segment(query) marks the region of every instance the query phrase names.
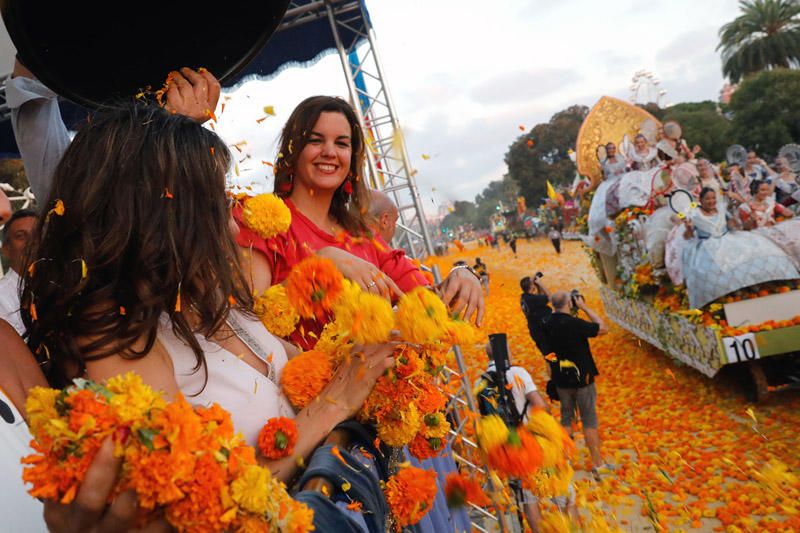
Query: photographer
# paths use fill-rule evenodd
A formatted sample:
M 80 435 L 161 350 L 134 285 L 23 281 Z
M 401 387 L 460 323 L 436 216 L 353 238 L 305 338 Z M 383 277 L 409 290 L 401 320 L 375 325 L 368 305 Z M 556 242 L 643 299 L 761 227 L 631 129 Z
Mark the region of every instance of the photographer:
M 474 389 L 478 391 L 477 395 L 479 411 L 483 415 L 495 414 L 501 417 L 510 428 L 526 422 L 529 409 L 540 408 L 549 412 L 549 407 L 539 393 L 530 373 L 524 368 L 511 365 L 510 355 L 505 334 L 492 334 L 485 348 L 489 361 L 486 372 L 476 381 Z M 527 490 L 523 490 L 519 480 L 511 481 L 518 503 L 522 504 L 526 519 L 534 532 L 542 520 L 537 498 Z M 556 503 L 573 517 L 575 512 L 574 493 L 571 491 L 569 496 L 556 498 Z M 505 369 L 504 376 L 498 375 L 498 368 Z
M 576 406 L 580 413 L 585 440 L 590 452 L 592 463 L 592 472 L 597 479 L 601 470 L 611 470 L 612 466 L 604 464 L 600 449 L 600 442 L 596 409 L 596 390 L 594 379 L 599 373 L 593 359 L 588 339 L 605 334 L 609 331 L 602 319 L 586 305 L 584 298 L 576 291 L 569 293 L 559 290 L 550 298 L 555 311 L 545 323 L 545 329 L 550 346 L 557 356 L 558 364 L 554 377 L 561 405 L 561 424 L 572 436 L 572 422 Z M 586 321 L 574 316 L 581 309 L 591 321 Z
M 520 287 L 522 291 L 520 298 L 520 307 L 527 320 L 530 336 L 543 356 L 547 356 L 551 351 L 544 330 L 544 321 L 552 314 L 549 295 L 541 280 L 543 273 L 537 272 L 533 277 L 527 276 L 520 279 Z M 552 364 L 548 364 L 548 376 L 552 376 Z

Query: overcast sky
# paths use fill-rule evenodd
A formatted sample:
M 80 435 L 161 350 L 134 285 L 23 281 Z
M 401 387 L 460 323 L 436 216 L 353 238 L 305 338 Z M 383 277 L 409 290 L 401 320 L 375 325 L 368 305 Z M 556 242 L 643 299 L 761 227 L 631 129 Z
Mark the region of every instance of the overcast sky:
M 665 3 L 640 0 L 543 0 L 486 2 L 474 0 L 372 0 L 367 2 L 378 40 L 378 44 L 413 166 L 418 169 L 417 182 L 427 209 L 457 199 L 471 200 L 491 181 L 501 178 L 506 171 L 503 155 L 519 133 L 519 124 L 529 129 L 571 104 L 593 105 L 603 94 L 628 99 L 632 75 L 639 69 L 651 70 L 661 81 L 666 103 L 716 99 L 723 83 L 717 46 L 720 26 L 738 16 L 736 0 L 673 0 Z M 248 141 L 242 149 L 253 157 L 239 166 L 248 179 L 263 182 L 270 170 L 260 160 L 273 160 L 278 131 L 298 101 L 313 94 L 348 95 L 338 55 L 326 56 L 309 69 L 290 68 L 267 82 L 253 81 L 241 86 L 227 103 L 218 129 L 229 142 Z M 256 125 L 264 105 L 273 105 L 277 114 Z
M 427 210 L 457 199 L 471 200 L 492 180 L 500 179 L 506 171 L 502 156 L 520 133 L 519 124 L 529 129 L 572 104 L 593 105 L 602 94 L 628 99 L 631 79 L 636 70 L 648 69 L 659 77 L 668 103 L 716 99 L 723 83 L 717 46 L 718 27 L 738 16 L 737 0 L 672 0 L 668 2 L 645 0 L 496 0 L 367 0 L 385 70 L 413 166 L 418 169 L 417 182 Z M 271 170 L 261 160 L 273 161 L 278 132 L 293 108 L 305 97 L 317 94 L 348 96 L 338 55 L 332 53 L 309 68 L 290 68 L 268 81 L 250 81 L 231 93 L 216 130 L 231 144 L 246 141 L 239 156 L 252 156 L 240 165 L 243 180 L 258 182 L 271 190 Z M 267 105 L 275 108 L 276 115 L 257 123 Z M 0 39 L 0 50 L 11 44 Z M 422 153 L 432 157 L 423 161 Z

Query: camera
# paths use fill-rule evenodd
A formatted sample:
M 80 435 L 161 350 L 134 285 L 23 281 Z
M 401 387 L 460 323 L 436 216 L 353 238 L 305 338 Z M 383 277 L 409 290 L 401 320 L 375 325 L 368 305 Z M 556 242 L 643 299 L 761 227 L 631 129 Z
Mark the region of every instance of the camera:
M 543 273 L 539 271 L 540 272 L 536 272 L 534 276 L 534 280 L 535 280 L 539 279 L 543 277 Z
M 578 298 L 583 299 L 583 297 L 577 289 L 573 289 L 570 293 L 571 307 L 574 314 L 578 312 Z

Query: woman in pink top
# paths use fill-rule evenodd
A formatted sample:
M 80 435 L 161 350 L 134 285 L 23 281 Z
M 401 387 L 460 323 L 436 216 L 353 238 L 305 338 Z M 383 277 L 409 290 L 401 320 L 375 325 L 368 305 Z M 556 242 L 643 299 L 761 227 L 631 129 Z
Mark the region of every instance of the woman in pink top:
M 339 98 L 316 96 L 304 100 L 293 112 L 283 129 L 278 157 L 275 164 L 275 193 L 284 199 L 292 213 L 292 223 L 287 233 L 265 241 L 243 224 L 240 208 L 234 213 L 241 227 L 237 240 L 239 245 L 249 250 L 250 272 L 253 289 L 258 292 L 283 281 L 292 267 L 307 256 L 314 254 L 330 258 L 344 275 L 358 284 L 365 290 L 392 298 L 415 287 L 429 285 L 428 281 L 402 251 L 389 248 L 385 242 L 371 231 L 368 217 L 368 190 L 362 175 L 365 152 L 364 137 L 354 111 L 347 102 Z M 474 315 L 479 325 L 482 318 L 484 306 L 479 278 L 467 268 L 455 268 L 439 288 L 444 300 L 467 319 Z M 312 346 L 316 336 L 311 335 L 301 339 L 297 333 L 291 338 L 305 348 Z M 303 331 L 320 332 L 322 323 L 302 324 Z

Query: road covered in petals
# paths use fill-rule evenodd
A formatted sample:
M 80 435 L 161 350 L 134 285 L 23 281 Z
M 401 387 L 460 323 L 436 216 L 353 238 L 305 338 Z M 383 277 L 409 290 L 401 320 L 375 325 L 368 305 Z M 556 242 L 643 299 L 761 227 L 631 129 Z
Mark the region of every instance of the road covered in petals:
M 579 453 L 575 465 L 579 505 L 583 516 L 593 509 L 625 531 L 800 531 L 800 390 L 777 393 L 758 404 L 749 404 L 733 382 L 718 379 L 711 380 L 671 358 L 609 321 L 610 333 L 592 341 L 592 350 L 601 374 L 597 379 L 600 429 L 605 457 L 619 467 L 598 484 L 588 475 L 589 461 L 580 433 L 576 431 Z M 456 260 L 462 259 L 473 265 L 477 255 L 488 265 L 491 283 L 483 329 L 484 333 L 507 332 L 513 363 L 527 368 L 542 391 L 547 380 L 544 361 L 529 336 L 526 323 L 519 307 L 519 278 L 542 270 L 548 291 L 579 289 L 591 308 L 602 311 L 597 280 L 582 245 L 576 241 L 562 242 L 563 253 L 558 257 L 548 240 L 519 241 L 517 258 L 506 245 L 497 250 L 468 246 L 461 252 L 453 248 L 448 256 L 431 259 L 445 274 Z M 486 367 L 487 359 L 480 347 L 466 347 L 465 354 L 473 382 Z M 559 404 L 553 404 L 553 413 L 557 416 Z

